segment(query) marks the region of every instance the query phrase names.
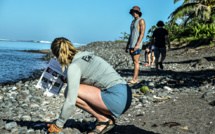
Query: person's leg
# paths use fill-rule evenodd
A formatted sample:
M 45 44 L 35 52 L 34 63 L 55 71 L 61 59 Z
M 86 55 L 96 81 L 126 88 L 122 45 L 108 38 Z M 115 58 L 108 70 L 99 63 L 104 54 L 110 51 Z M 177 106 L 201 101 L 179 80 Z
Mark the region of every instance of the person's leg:
M 147 56 L 148 53 L 145 51 L 145 62 L 148 63 Z
M 160 63 L 160 68 L 163 69 L 163 61 L 165 60 L 166 54 L 166 48 L 160 48 L 161 58 L 160 62 L 159 65 Z
M 128 84 L 131 84 L 139 82 L 138 81 L 139 68 L 139 64 L 140 54 L 141 50 L 139 48 L 138 50 L 132 53 L 131 56 L 133 61 L 134 67 L 134 75 L 132 79 L 132 80 L 129 81 Z
M 134 55 L 131 54 L 131 56 L 134 66 L 134 70 L 135 68 L 135 60 L 134 62 L 135 58 L 134 60 Z M 135 83 L 133 79 L 133 77 L 128 83 L 128 84 L 132 84 Z
M 86 85 L 82 84 L 80 84 L 77 100 L 76 101 L 76 105 L 81 108 L 94 115 L 95 115 L 96 118 L 98 116 L 95 114 L 99 113 L 98 117 L 99 116 L 101 115 L 101 114 L 105 116 L 112 115 L 113 115 L 107 108 L 103 102 L 102 98 L 101 97 L 101 90 L 93 86 Z M 67 88 L 64 93 L 65 99 L 67 95 Z
M 93 86 L 85 85 L 81 84 L 79 88 L 78 97 L 76 101 L 76 106 L 88 112 L 97 118 L 98 121 L 103 122 L 107 121 L 111 115 L 113 115 L 108 109 L 105 105 L 102 99 L 101 94 L 101 90 Z M 103 130 L 104 129 L 106 125 L 102 125 L 101 126 L 97 126 L 95 127 L 99 130 Z M 65 96 L 67 96 L 67 91 L 65 91 Z M 111 121 L 110 124 L 113 124 L 113 121 Z
M 154 50 L 152 50 L 152 65 L 153 65 L 155 61 Z
M 155 57 L 155 61 L 156 69 L 158 69 L 158 63 L 160 52 L 159 53 L 159 48 L 156 48 L 155 46 L 154 53 Z
M 160 60 L 161 64 L 165 59 L 166 55 L 166 48 L 161 48 L 161 62 Z
M 113 115 L 108 109 L 104 103 L 101 96 L 101 90 L 99 88 L 92 86 L 81 84 L 79 89 L 78 98 L 79 98 L 86 102 L 89 106 L 94 108 L 103 114 L 104 116 Z M 98 118 L 100 121 L 99 117 Z
M 148 56 L 149 65 L 150 67 L 151 63 L 151 53 L 148 53 L 147 58 Z
M 134 81 L 132 82 L 136 82 L 134 83 L 138 82 L 139 66 L 139 62 L 140 54 L 135 54 L 137 55 L 133 55 L 134 63 L 134 75 L 132 80 Z
M 105 111 L 101 112 L 99 110 L 92 106 L 82 99 L 78 97 L 76 101 L 76 106 L 86 111 L 96 117 L 98 121 L 106 121 L 109 114 L 104 114 L 103 112 Z

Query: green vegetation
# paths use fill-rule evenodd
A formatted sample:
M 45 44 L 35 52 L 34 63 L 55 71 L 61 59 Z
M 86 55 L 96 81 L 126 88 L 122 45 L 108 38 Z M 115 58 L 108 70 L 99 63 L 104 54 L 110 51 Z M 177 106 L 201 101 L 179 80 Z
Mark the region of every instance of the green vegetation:
M 119 40 L 115 40 L 115 42 L 120 43 L 127 43 L 127 42 L 129 38 L 130 34 L 129 34 L 125 32 L 121 32 L 122 36 L 118 37 L 121 39 Z
M 172 24 L 169 22 L 163 27 L 167 29 L 169 33 L 170 39 L 172 41 L 176 39 L 188 40 L 203 39 L 208 38 L 213 39 L 215 36 L 215 24 L 211 23 L 212 24 L 203 24 L 196 22 L 193 23 L 193 22 L 188 23 L 186 26 L 182 25 L 175 24 L 177 23 Z M 152 27 L 148 32 L 147 38 L 150 39 L 154 30 L 158 27 L 154 26 L 152 26 Z
M 113 42 L 120 43 L 127 43 L 127 41 L 120 40 L 116 40 Z
M 215 43 L 212 41 L 210 41 L 210 45 L 208 46 L 213 47 L 215 46 Z
M 125 32 L 121 32 L 122 35 L 124 35 L 119 38 L 123 41 L 124 41 L 128 40 L 130 35 L 129 34 Z
M 179 7 L 169 16 L 170 20 L 170 21 L 166 22 L 165 26 L 163 27 L 165 28 L 169 31 L 170 41 L 175 42 L 182 44 L 184 43 L 195 46 L 204 45 L 209 45 L 214 43 L 215 35 L 215 0 L 191 0 L 193 1 L 188 0 L 184 0 L 183 4 Z M 150 39 L 152 35 L 153 31 L 157 28 L 154 24 L 148 32 L 147 38 Z M 176 3 L 181 0 L 174 0 L 175 4 Z M 180 23 L 175 23 L 180 19 Z
M 194 18 L 199 18 L 199 21 L 206 23 L 213 23 L 215 19 L 215 0 L 184 0 L 183 4 L 174 11 L 169 17 L 170 18 L 172 22 L 174 22 L 178 19 L 183 19 L 185 24 L 189 21 L 193 19 Z M 180 1 L 182 0 L 174 0 L 174 4 Z

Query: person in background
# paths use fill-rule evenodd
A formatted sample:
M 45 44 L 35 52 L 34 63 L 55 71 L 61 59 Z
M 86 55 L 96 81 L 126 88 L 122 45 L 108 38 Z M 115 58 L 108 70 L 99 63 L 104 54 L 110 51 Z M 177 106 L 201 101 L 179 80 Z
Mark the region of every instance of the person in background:
M 62 66 L 62 72 L 67 68 L 67 88 L 64 93 L 66 98 L 64 104 L 62 108 L 61 113 L 55 124 L 48 124 L 48 132 L 60 132 L 67 120 L 71 115 L 74 110 L 75 106 L 76 106 L 86 111 L 94 116 L 97 120 L 95 129 L 90 132 L 90 134 L 99 133 L 105 133 L 110 130 L 115 126 L 114 118 L 112 116 L 118 117 L 126 111 L 129 107 L 131 103 L 132 97 L 132 93 L 130 88 L 126 82 L 106 61 L 90 52 L 84 51 L 82 52 L 77 50 L 67 38 L 61 37 L 62 38 L 57 38 L 52 42 L 51 47 L 52 52 Z
M 152 61 L 151 65 L 154 65 L 155 59 L 154 51 L 155 47 L 156 46 L 152 45 L 150 47 L 151 53 Z
M 142 12 L 141 12 L 139 7 L 138 6 L 134 6 L 130 11 L 129 13 L 134 17 L 134 19 L 131 24 L 130 29 L 131 31 L 125 51 L 128 52 L 128 48 L 129 48 L 131 57 L 132 57 L 133 62 L 134 66 L 134 75 L 132 79 L 132 80 L 129 81 L 128 84 L 133 84 L 138 83 L 139 65 L 140 54 L 142 47 L 143 44 L 142 41 L 143 38 L 145 33 L 145 23 L 144 19 L 140 18 L 142 16 Z
M 145 62 L 146 62 L 145 66 L 150 66 L 154 64 L 154 59 L 155 61 L 154 54 L 154 49 L 153 49 L 150 47 L 146 47 L 145 52 Z M 151 61 L 152 58 L 152 63 Z
M 160 65 L 160 69 L 163 69 L 163 61 L 165 60 L 166 54 L 166 46 L 165 44 L 167 40 L 168 44 L 168 48 L 170 49 L 170 44 L 168 31 L 167 30 L 163 28 L 164 24 L 163 21 L 158 21 L 157 26 L 158 28 L 153 31 L 153 34 L 151 40 L 151 46 L 153 43 L 155 47 L 154 52 L 155 56 L 155 60 L 156 70 L 158 70 L 158 64 Z M 160 62 L 158 62 L 159 60 L 160 54 L 161 56 Z

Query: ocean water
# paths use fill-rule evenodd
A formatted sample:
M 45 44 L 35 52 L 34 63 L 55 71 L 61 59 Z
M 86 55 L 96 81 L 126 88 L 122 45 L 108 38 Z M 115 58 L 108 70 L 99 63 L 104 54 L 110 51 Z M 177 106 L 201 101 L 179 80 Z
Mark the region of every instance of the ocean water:
M 3 83 L 13 81 L 17 81 L 24 78 L 28 78 L 32 75 L 35 70 L 39 70 L 43 69 L 47 66 L 48 62 L 42 59 L 45 54 L 36 53 L 32 53 L 17 51 L 20 50 L 33 50 L 50 49 L 50 43 L 43 43 L 23 42 L 16 42 L 0 41 L 0 83 Z M 77 45 L 74 46 L 77 47 Z

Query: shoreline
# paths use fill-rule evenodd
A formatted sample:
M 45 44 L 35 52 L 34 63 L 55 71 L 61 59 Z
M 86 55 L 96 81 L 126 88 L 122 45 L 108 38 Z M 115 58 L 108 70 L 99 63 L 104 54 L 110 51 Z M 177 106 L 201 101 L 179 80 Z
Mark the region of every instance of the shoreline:
M 46 54 L 51 53 L 51 50 L 49 49 L 44 49 L 40 50 L 16 50 L 19 51 L 24 52 L 35 53 L 39 53 Z
M 21 78 L 13 81 L 9 81 L 0 83 L 1 88 L 2 87 L 10 85 L 15 85 L 15 84 L 20 82 L 21 80 L 24 84 L 24 82 L 34 80 L 39 79 L 42 74 L 42 72 L 43 72 L 45 68 L 43 69 L 37 69 L 34 71 L 33 71 L 32 75 L 31 75 L 27 78 Z M 52 55 L 50 50 L 48 49 L 45 49 L 41 50 L 15 50 L 18 51 L 32 53 L 37 53 L 46 54 L 41 59 L 45 61 L 49 61 L 52 57 L 50 56 Z
M 48 41 L 41 41 L 27 40 L 14 40 L 4 39 L 0 39 L 0 41 L 14 42 L 26 42 L 39 43 L 52 43 Z
M 50 49 L 44 49 L 40 50 L 18 50 L 22 52 L 35 53 L 45 54 L 42 59 L 45 61 L 48 61 L 52 58 L 54 58 L 53 54 L 52 54 Z

